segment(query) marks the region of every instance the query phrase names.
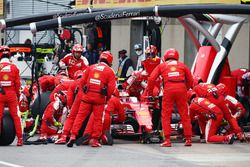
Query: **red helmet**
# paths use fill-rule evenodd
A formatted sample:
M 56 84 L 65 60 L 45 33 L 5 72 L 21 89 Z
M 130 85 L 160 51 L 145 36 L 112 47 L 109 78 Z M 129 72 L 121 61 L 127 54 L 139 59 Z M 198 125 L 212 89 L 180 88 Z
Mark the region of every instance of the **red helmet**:
M 83 75 L 85 73 L 81 70 L 79 70 L 75 72 L 74 75 L 73 79 L 75 80 L 81 78 Z
M 228 94 L 228 90 L 225 84 L 221 83 L 220 82 L 217 86 L 216 84 L 216 88 L 219 90 L 217 91 L 223 95 L 227 95 Z
M 196 97 L 196 93 L 191 89 L 187 91 L 187 98 L 190 103 L 192 99 Z
M 10 52 L 10 48 L 9 47 L 4 45 L 5 46 L 1 46 L 0 49 L 0 58 L 1 58 L 3 54 L 11 56 L 9 55 L 11 55 Z
M 27 98 L 24 94 L 21 94 L 19 98 L 19 103 L 18 101 L 19 107 L 19 111 L 21 112 L 25 112 L 29 109 L 28 105 L 29 106 Z
M 59 91 L 57 95 L 58 98 L 60 99 L 61 103 L 65 105 L 67 103 L 67 99 L 66 95 L 63 91 Z
M 112 65 L 113 57 L 112 53 L 108 51 L 105 51 L 101 53 L 99 60 L 102 60 L 103 59 L 107 61 L 110 66 Z
M 76 44 L 73 46 L 72 53 L 73 54 L 76 52 L 83 52 L 83 46 L 80 44 Z
M 28 97 L 30 96 L 30 91 L 29 93 L 30 85 L 26 85 L 22 87 L 22 91 L 25 96 Z
M 164 55 L 164 60 L 167 61 L 165 60 L 172 59 L 179 60 L 179 54 L 177 50 L 172 48 L 171 48 L 167 50 Z
M 156 46 L 152 45 L 151 45 L 147 47 L 145 53 L 147 57 L 150 56 L 151 53 L 152 57 L 155 57 L 156 56 L 158 52 Z
M 49 91 L 53 91 L 53 90 L 55 87 L 55 78 L 57 77 L 50 75 L 44 75 L 41 77 L 39 77 L 38 81 L 40 85 L 41 89 L 43 92 L 48 90 Z

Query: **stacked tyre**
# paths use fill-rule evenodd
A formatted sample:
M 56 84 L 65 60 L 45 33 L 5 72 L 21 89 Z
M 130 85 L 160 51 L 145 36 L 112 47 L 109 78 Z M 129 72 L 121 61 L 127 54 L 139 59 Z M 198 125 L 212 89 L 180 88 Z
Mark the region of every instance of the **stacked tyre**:
M 6 108 L 3 115 L 1 128 L 0 133 L 0 144 L 1 146 L 5 146 L 9 145 L 14 141 L 16 133 L 15 135 L 15 129 L 13 120 L 10 115 L 7 108 Z

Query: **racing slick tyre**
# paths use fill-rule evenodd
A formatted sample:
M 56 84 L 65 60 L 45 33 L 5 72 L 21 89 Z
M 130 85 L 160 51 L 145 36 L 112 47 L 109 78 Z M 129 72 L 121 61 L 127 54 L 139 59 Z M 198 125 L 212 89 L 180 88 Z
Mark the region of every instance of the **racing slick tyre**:
M 245 109 L 246 111 L 242 118 L 239 120 L 239 123 L 242 127 L 242 125 L 246 125 L 249 121 L 250 123 L 249 111 L 249 107 L 250 107 L 248 98 L 244 97 L 243 98 L 239 98 L 239 100 Z
M 128 124 L 132 126 L 134 130 L 135 133 L 138 133 L 139 129 L 139 125 L 135 118 L 131 117 L 127 117 L 125 121 L 124 120 L 124 124 Z
M 50 96 L 51 92 L 47 91 L 42 93 L 41 92 L 40 98 L 41 96 L 41 100 L 39 103 L 39 98 L 37 97 L 34 102 L 31 106 L 31 111 L 33 119 L 34 117 L 35 119 L 37 115 L 42 116 L 47 106 L 50 102 Z
M 199 126 L 198 121 L 194 121 L 190 124 L 192 124 L 192 128 L 193 134 L 198 135 L 202 135 L 200 131 L 200 127 Z
M 5 146 L 9 145 L 14 141 L 15 137 L 16 136 L 14 123 L 12 118 L 11 117 L 11 116 L 8 111 L 8 110 L 5 109 L 2 120 L 2 123 L 0 133 L 0 144 L 1 146 Z

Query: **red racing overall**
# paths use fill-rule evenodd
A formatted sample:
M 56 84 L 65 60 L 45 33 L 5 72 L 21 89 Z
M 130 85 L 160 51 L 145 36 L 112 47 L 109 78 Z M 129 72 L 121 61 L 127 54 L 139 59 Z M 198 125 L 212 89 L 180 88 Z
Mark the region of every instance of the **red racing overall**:
M 206 142 L 225 142 L 231 137 L 225 136 L 218 136 L 217 133 L 218 129 L 220 126 L 223 119 L 223 114 L 219 107 L 218 107 L 205 98 L 195 97 L 192 101 L 189 108 L 190 110 L 190 116 L 191 120 L 194 120 L 196 116 L 197 117 L 200 128 L 202 135 L 205 135 Z
M 181 118 L 183 124 L 185 139 L 191 140 L 192 133 L 190 119 L 188 113 L 187 95 L 187 91 L 193 83 L 193 78 L 191 73 L 187 66 L 181 63 L 176 60 L 171 59 L 157 66 L 151 74 L 148 81 L 148 85 L 149 95 L 153 95 L 152 91 L 153 89 L 155 80 L 161 75 L 163 79 L 164 85 L 164 89 L 162 105 L 162 126 L 166 140 L 170 142 L 171 128 L 170 124 L 172 111 L 173 111 L 174 103 L 176 103 L 177 108 Z M 170 146 L 172 145 L 167 145 Z
M 18 104 L 18 100 L 20 96 L 20 78 L 19 69 L 14 64 L 10 63 L 9 59 L 7 58 L 2 58 L 0 62 L 0 86 L 2 90 L 0 93 L 0 128 L 1 128 L 4 109 L 5 105 L 7 105 L 9 109 L 9 112 L 14 122 L 17 138 L 18 136 L 18 141 L 17 145 L 20 146 L 23 144 L 22 139 L 22 134 L 21 121 L 19 116 L 18 115 L 18 109 L 17 111 Z
M 102 117 L 104 110 L 104 106 L 107 101 L 111 96 L 115 89 L 116 85 L 116 80 L 114 71 L 105 63 L 101 62 L 102 63 L 95 64 L 86 69 L 85 73 L 81 81 L 80 87 L 84 89 L 84 93 L 81 99 L 81 101 L 80 108 L 73 125 L 72 131 L 72 135 L 73 137 L 77 135 L 84 121 L 91 112 L 94 114 L 94 123 L 95 125 L 93 129 L 92 138 L 97 140 L 101 137 L 103 124 L 102 126 Z

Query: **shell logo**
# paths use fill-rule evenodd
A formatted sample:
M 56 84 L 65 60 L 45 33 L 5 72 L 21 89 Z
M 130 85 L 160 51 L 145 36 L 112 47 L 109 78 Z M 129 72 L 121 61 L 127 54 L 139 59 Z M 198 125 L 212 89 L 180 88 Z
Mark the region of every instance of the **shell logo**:
M 98 73 L 94 73 L 94 78 L 99 78 L 100 76 L 100 74 Z
M 170 67 L 171 72 L 172 71 L 176 71 L 176 67 L 172 67 L 174 66 Z
M 136 115 L 141 116 L 149 116 L 149 113 L 145 111 L 141 111 L 136 113 L 138 114 Z
M 5 74 L 3 77 L 3 80 L 8 80 L 9 78 L 9 76 Z
M 212 88 L 214 86 L 210 84 L 206 86 L 208 87 L 206 88 Z
M 208 101 L 203 102 L 207 105 L 209 105 L 211 103 Z

